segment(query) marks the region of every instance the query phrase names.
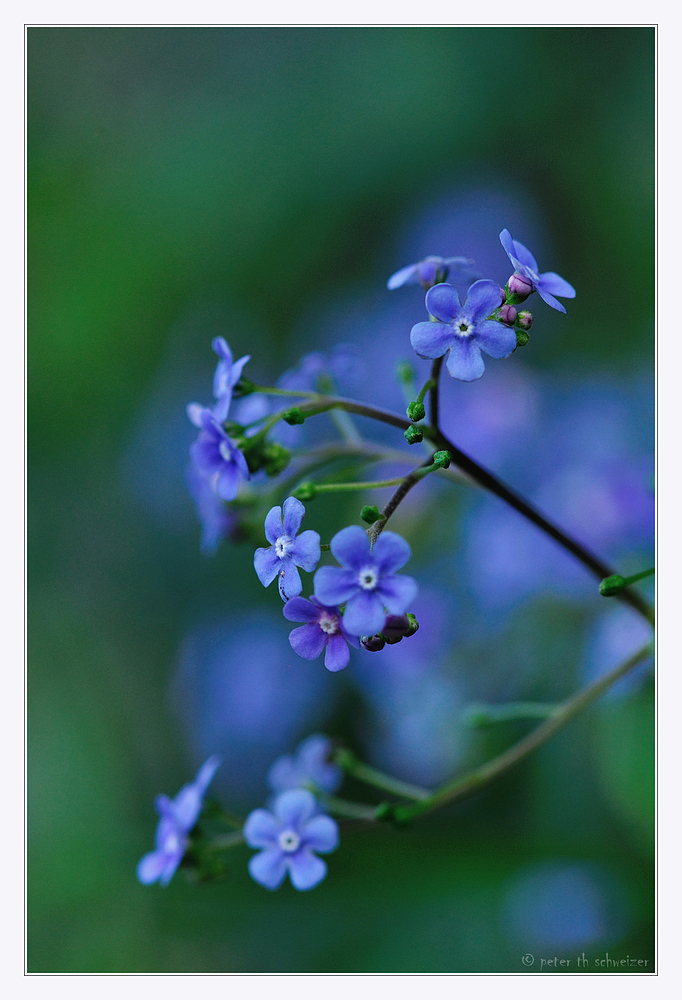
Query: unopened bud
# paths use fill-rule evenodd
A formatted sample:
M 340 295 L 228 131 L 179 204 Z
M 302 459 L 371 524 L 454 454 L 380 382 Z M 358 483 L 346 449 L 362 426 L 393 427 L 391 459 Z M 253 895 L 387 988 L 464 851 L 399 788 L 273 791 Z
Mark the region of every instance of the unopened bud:
M 507 293 L 505 288 L 500 287 L 501 299 L 501 304 L 504 305 L 506 301 Z
M 614 574 L 604 579 L 600 582 L 599 589 L 600 594 L 605 597 L 615 596 L 621 593 L 626 588 L 626 582 L 624 578 L 618 574 Z
M 517 316 L 517 324 L 523 329 L 527 331 L 531 328 L 533 322 L 533 318 L 532 314 L 528 311 L 520 311 Z
M 294 425 L 302 424 L 305 422 L 306 416 L 299 408 L 294 407 L 282 413 L 282 418 L 287 424 Z
M 236 384 L 233 388 L 233 396 L 237 398 L 249 395 L 255 392 L 257 387 L 254 382 L 242 375 Z
M 293 497 L 303 502 L 310 501 L 316 497 L 316 490 L 315 485 L 311 482 L 304 482 L 298 486 L 296 490 L 292 494 Z
M 410 637 L 416 633 L 419 628 L 419 624 L 414 614 L 409 613 L 405 616 L 408 620 L 408 630 L 406 633 L 406 637 Z
M 385 645 L 385 640 L 381 634 L 365 637 L 361 637 L 361 645 L 367 650 L 373 652 L 379 651 L 383 649 Z
M 409 385 L 413 383 L 416 376 L 416 373 L 413 365 L 408 361 L 403 360 L 396 365 L 396 375 L 399 382 Z
M 517 319 L 517 310 L 513 305 L 505 304 L 500 308 L 498 317 L 500 322 L 509 326 L 513 326 Z
M 407 415 L 409 419 L 415 422 L 422 420 L 425 416 L 425 408 L 423 402 L 419 401 L 411 401 L 407 408 Z
M 289 450 L 275 442 L 269 442 L 263 451 L 264 465 L 267 476 L 277 476 L 288 466 L 291 456 Z
M 421 442 L 423 439 L 423 435 L 422 430 L 418 427 L 413 425 L 404 430 L 404 437 L 410 445 Z
M 531 281 L 523 275 L 515 272 L 509 279 L 507 283 L 507 300 L 517 303 L 525 300 L 533 291 L 533 285 Z
M 445 450 L 436 451 L 433 456 L 433 464 L 438 468 L 447 468 L 451 465 L 452 458 L 451 454 Z
M 360 515 L 361 519 L 366 523 L 371 525 L 377 521 L 382 519 L 382 515 L 376 505 L 364 505 L 361 510 Z
M 399 642 L 403 639 L 409 630 L 409 623 L 406 615 L 389 615 L 387 617 L 381 634 L 388 644 L 392 644 Z
M 517 329 L 516 332 L 517 347 L 523 347 L 527 345 L 530 339 L 529 335 L 526 331 Z

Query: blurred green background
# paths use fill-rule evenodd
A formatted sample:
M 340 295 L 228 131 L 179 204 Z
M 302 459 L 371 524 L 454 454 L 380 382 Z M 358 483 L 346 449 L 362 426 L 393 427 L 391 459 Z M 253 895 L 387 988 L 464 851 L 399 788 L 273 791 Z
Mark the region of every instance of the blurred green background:
M 29 331 L 29 970 L 37 972 L 153 971 L 521 971 L 524 946 L 505 931 L 504 900 L 517 873 L 553 857 L 608 866 L 627 928 L 616 939 L 618 952 L 653 961 L 653 877 L 651 815 L 651 689 L 587 715 L 497 787 L 407 831 L 358 833 L 333 857 L 333 875 L 311 894 L 264 892 L 246 874 L 246 851 L 235 855 L 230 881 L 205 887 L 190 886 L 180 872 L 166 890 L 137 884 L 134 865 L 153 842 L 155 793 L 174 793 L 194 772 L 167 694 L 180 642 L 197 604 L 247 599 L 271 607 L 250 569 L 251 549 L 224 547 L 213 561 L 200 557 L 195 526 L 162 527 L 137 502 L 120 470 L 175 327 L 185 324 L 198 373 L 196 393 L 213 368 L 209 337 L 223 331 L 237 355 L 253 353 L 260 376 L 274 378 L 302 352 L 291 337 L 312 303 L 333 295 L 379 288 L 407 259 L 396 259 L 396 242 L 406 221 L 441 193 L 486 176 L 529 195 L 560 253 L 550 264 L 580 289 L 570 317 L 537 347 L 529 363 L 541 371 L 630 372 L 651 367 L 653 335 L 654 29 L 644 28 L 29 28 L 28 33 Z

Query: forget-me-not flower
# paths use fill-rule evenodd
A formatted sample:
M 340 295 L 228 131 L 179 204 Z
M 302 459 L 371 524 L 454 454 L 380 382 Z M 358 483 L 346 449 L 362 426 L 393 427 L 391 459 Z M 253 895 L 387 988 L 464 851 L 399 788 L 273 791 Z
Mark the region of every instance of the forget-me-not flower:
M 251 858 L 248 865 L 251 876 L 262 885 L 271 890 L 278 889 L 288 872 L 293 886 L 300 891 L 312 889 L 326 876 L 327 866 L 314 852 L 328 853 L 338 846 L 338 825 L 332 818 L 318 812 L 315 798 L 308 790 L 296 789 L 281 793 L 275 801 L 272 812 L 264 809 L 256 809 L 247 818 L 243 832 L 248 846 L 263 849 Z
M 561 312 L 566 313 L 565 307 L 554 297 L 557 295 L 570 298 L 574 298 L 576 294 L 575 289 L 566 281 L 554 272 L 546 272 L 539 274 L 538 264 L 530 251 L 522 244 L 512 239 L 511 234 L 504 228 L 499 237 L 502 245 L 517 273 L 530 281 L 533 287 L 544 301 L 553 308 Z
M 451 270 L 464 272 L 463 277 L 470 271 L 473 261 L 463 257 L 455 257 L 445 258 L 437 256 L 429 256 L 419 262 L 407 266 L 394 273 L 387 282 L 387 289 L 392 290 L 410 284 L 421 284 L 424 289 L 428 289 L 438 283 L 446 281 Z
M 236 444 L 226 433 L 215 412 L 196 403 L 190 403 L 187 407 L 187 413 L 191 422 L 202 431 L 191 447 L 190 454 L 193 462 L 200 474 L 208 480 L 213 491 L 224 500 L 233 500 L 237 495 L 241 477 L 249 479 L 249 470 L 243 454 Z
M 215 371 L 213 383 L 213 394 L 217 401 L 214 412 L 217 420 L 222 422 L 227 418 L 234 388 L 241 376 L 243 367 L 250 359 L 249 355 L 243 357 L 234 363 L 232 353 L 224 338 L 218 337 L 212 341 L 212 348 L 220 358 Z
M 328 760 L 333 745 L 329 738 L 321 734 L 315 734 L 302 741 L 293 755 L 282 755 L 275 760 L 268 771 L 267 782 L 273 792 L 280 793 L 291 789 L 304 787 L 308 784 L 313 784 L 328 794 L 333 794 L 341 783 L 344 774 L 339 767 Z
M 340 530 L 331 540 L 331 550 L 341 567 L 324 566 L 319 569 L 314 578 L 315 597 L 325 608 L 346 604 L 343 620 L 344 630 L 355 636 L 372 635 L 381 631 L 385 621 L 384 606 L 392 614 L 404 614 L 419 590 L 416 581 L 412 577 L 395 575 L 397 571 L 406 564 L 411 554 L 410 545 L 394 532 L 386 531 L 381 534 L 371 550 L 367 532 L 356 524 Z
M 220 542 L 235 527 L 237 520 L 232 511 L 228 509 L 220 498 L 212 489 L 209 480 L 199 472 L 194 463 L 190 463 L 186 470 L 186 480 L 190 494 L 195 503 L 198 518 L 202 528 L 200 548 L 205 555 L 214 555 Z
M 463 305 L 455 288 L 448 284 L 439 284 L 427 291 L 426 308 L 437 322 L 420 322 L 411 329 L 410 339 L 412 346 L 420 357 L 433 359 L 441 357 L 447 353 L 446 364 L 449 374 L 456 379 L 469 382 L 481 377 L 485 369 L 481 351 L 496 359 L 507 357 L 517 346 L 516 334 L 511 328 L 488 318 L 500 305 L 500 287 L 495 281 L 484 279 L 476 282 L 470 287 Z
M 157 881 L 164 886 L 168 884 L 180 863 L 189 843 L 189 833 L 195 825 L 202 808 L 204 795 L 221 761 L 215 754 L 209 758 L 200 768 L 193 782 L 184 786 L 173 800 L 164 795 L 156 796 L 155 807 L 161 817 L 156 832 L 156 845 L 155 850 L 145 855 L 140 861 L 137 868 L 137 877 L 142 884 L 150 884 Z
M 290 643 L 295 652 L 304 659 L 316 659 L 324 649 L 325 653 L 325 667 L 329 670 L 335 672 L 347 666 L 350 656 L 348 644 L 359 646 L 357 638 L 346 632 L 341 612 L 337 606 L 325 607 L 313 595 L 309 601 L 299 596 L 288 600 L 283 609 L 284 617 L 290 621 L 306 623 L 291 632 L 289 636 Z
M 265 519 L 264 526 L 266 539 L 271 543 L 270 547 L 257 549 L 254 556 L 254 567 L 261 583 L 266 587 L 277 577 L 280 594 L 283 600 L 298 596 L 302 590 L 302 584 L 297 565 L 310 573 L 314 570 L 320 558 L 320 535 L 312 530 L 306 530 L 297 536 L 305 511 L 304 505 L 296 498 L 290 497 L 285 500 L 283 507 L 278 506 L 272 507 Z

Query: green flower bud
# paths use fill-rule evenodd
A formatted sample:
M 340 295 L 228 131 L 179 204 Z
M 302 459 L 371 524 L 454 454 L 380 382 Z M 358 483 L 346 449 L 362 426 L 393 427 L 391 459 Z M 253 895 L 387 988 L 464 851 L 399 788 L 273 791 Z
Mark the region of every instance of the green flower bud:
M 451 465 L 452 458 L 451 454 L 445 450 L 434 452 L 433 459 L 433 464 L 438 468 L 447 468 Z
M 520 330 L 515 330 L 517 343 L 517 347 L 523 347 L 527 345 L 530 339 L 529 334 L 524 330 Z
M 295 498 L 303 502 L 310 501 L 314 499 L 316 495 L 316 490 L 315 485 L 311 482 L 303 482 L 292 494 Z
M 299 408 L 293 407 L 283 413 L 282 418 L 285 422 L 291 425 L 303 424 L 305 422 L 306 416 Z
M 406 616 L 408 620 L 409 625 L 409 629 L 406 633 L 406 638 L 414 635 L 419 628 L 419 624 L 414 614 L 408 613 Z
M 409 361 L 403 360 L 396 365 L 396 376 L 399 381 L 404 384 L 411 385 L 416 377 L 416 373 L 414 367 Z
M 605 597 L 614 596 L 622 592 L 626 586 L 626 582 L 624 578 L 618 574 L 614 574 L 604 579 L 600 582 L 599 589 L 600 594 Z
M 249 379 L 242 375 L 239 380 L 233 388 L 233 396 L 236 398 L 246 396 L 255 392 L 257 388 L 255 384 Z
M 264 463 L 266 474 L 272 477 L 280 474 L 286 468 L 290 461 L 291 457 L 291 453 L 281 445 L 275 442 L 269 442 L 263 450 Z
M 404 437 L 410 445 L 421 442 L 423 439 L 423 435 L 422 430 L 418 427 L 413 425 L 404 430 Z
M 370 525 L 383 518 L 376 505 L 364 505 L 361 510 L 360 515 L 361 519 L 366 523 Z
M 419 401 L 411 401 L 407 408 L 407 415 L 410 420 L 417 422 L 425 418 L 425 408 L 423 402 Z

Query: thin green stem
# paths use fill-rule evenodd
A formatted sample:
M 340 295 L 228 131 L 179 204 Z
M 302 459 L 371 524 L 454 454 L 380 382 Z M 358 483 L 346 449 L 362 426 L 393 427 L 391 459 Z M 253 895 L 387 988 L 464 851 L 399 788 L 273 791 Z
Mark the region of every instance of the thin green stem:
M 314 399 L 319 397 L 319 393 L 313 391 L 293 390 L 288 390 L 272 387 L 255 386 L 253 391 L 267 395 L 287 397 L 293 398 L 297 397 Z
M 470 705 L 463 714 L 463 719 L 470 727 L 478 727 L 508 721 L 548 718 L 557 713 L 561 706 L 556 703 L 517 702 L 499 705 L 477 704 Z
M 332 796 L 322 792 L 318 787 L 311 786 L 311 791 L 313 791 L 324 810 L 338 816 L 353 819 L 372 821 L 375 817 L 375 807 L 359 803 L 352 802 Z
M 382 512 L 382 518 L 374 523 L 369 530 L 370 546 L 374 545 L 379 536 L 384 529 L 387 522 L 410 490 L 428 473 L 437 469 L 430 459 L 426 459 L 423 465 L 404 478 Z
M 414 804 L 396 807 L 393 811 L 393 816 L 398 823 L 408 822 L 420 815 L 461 799 L 483 788 L 518 764 L 536 749 L 545 743 L 578 714 L 598 698 L 620 678 L 651 655 L 653 651 L 653 643 L 649 642 L 615 669 L 583 689 L 560 705 L 555 713 L 526 737 L 498 756 L 470 773 L 443 785 L 427 800 Z
M 639 581 L 655 574 L 655 567 L 651 567 L 651 568 L 629 577 L 625 579 L 625 585 L 629 586 Z
M 435 387 L 437 383 L 437 380 L 433 378 L 429 378 L 424 384 L 422 388 L 416 397 L 416 401 L 423 403 L 425 397 L 427 392 Z
M 368 481 L 345 483 L 315 483 L 310 485 L 316 495 L 319 493 L 325 493 L 348 492 L 384 488 L 394 486 L 403 482 L 403 476 L 390 479 L 375 481 Z
M 210 847 L 219 850 L 229 849 L 239 845 L 245 843 L 245 839 L 242 831 L 240 830 L 233 833 L 214 838 L 210 843 Z
M 358 760 L 352 752 L 346 749 L 340 749 L 333 756 L 333 761 L 346 772 L 364 783 L 402 798 L 413 799 L 417 801 L 428 799 L 432 793 L 427 789 L 405 782 L 384 773 Z

